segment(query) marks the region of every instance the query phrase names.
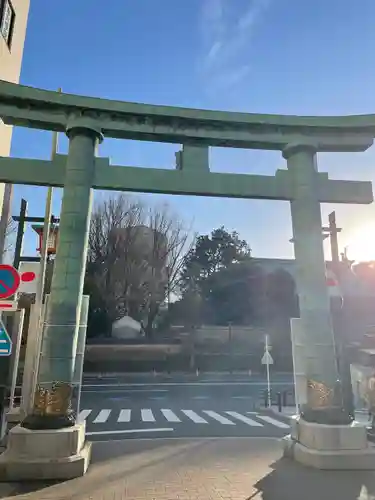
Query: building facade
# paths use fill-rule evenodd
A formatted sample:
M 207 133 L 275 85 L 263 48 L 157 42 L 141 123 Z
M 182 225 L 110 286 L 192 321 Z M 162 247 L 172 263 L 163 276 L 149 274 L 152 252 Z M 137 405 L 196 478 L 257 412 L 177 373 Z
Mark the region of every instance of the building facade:
M 14 83 L 19 83 L 25 41 L 30 0 L 0 0 L 0 79 Z M 11 191 L 9 186 L 6 190 L 4 184 L 0 184 L 0 260 L 2 256 L 4 245 L 4 238 L 10 213 Z M 7 156 L 10 154 L 12 131 L 12 127 L 4 125 L 0 118 L 0 156 Z

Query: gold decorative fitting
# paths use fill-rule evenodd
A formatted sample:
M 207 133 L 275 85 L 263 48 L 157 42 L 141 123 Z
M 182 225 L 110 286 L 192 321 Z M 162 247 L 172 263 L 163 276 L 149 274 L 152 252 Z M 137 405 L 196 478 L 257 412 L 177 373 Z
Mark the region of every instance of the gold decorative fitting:
M 329 387 L 323 383 L 312 380 L 308 380 L 307 387 L 307 398 L 309 407 L 313 409 L 318 408 L 323 408 L 332 406 L 334 402 L 334 389 Z
M 71 408 L 71 401 L 73 389 L 70 384 L 63 382 L 57 382 L 53 384 L 51 389 L 39 386 L 37 388 L 34 401 L 34 413 L 40 415 L 58 416 L 67 414 Z

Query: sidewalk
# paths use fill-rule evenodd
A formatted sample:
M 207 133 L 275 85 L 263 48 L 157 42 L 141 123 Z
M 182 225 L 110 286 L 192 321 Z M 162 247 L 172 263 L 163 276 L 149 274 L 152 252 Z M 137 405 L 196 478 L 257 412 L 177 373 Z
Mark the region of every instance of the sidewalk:
M 39 489 L 34 485 L 34 491 L 28 486 L 14 486 L 13 496 L 7 491 L 1 498 L 11 500 L 162 500 L 302 500 L 324 500 L 328 499 L 349 500 L 375 500 L 375 474 L 363 472 L 328 472 L 305 468 L 281 457 L 281 448 L 278 440 L 269 438 L 229 439 L 175 439 L 114 441 L 94 444 L 93 464 L 85 477 Z

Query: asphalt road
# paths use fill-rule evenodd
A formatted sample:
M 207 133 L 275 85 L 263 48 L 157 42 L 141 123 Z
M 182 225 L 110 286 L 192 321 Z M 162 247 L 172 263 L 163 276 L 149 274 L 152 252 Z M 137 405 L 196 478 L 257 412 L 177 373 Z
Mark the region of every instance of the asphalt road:
M 146 438 L 185 437 L 281 437 L 290 431 L 287 420 L 258 408 L 267 384 L 263 377 L 231 376 L 223 374 L 196 377 L 180 375 L 154 377 L 150 376 L 126 375 L 110 378 L 102 378 L 85 376 L 81 394 L 80 419 L 86 419 L 87 433 L 91 439 L 101 441 L 148 437 Z M 273 391 L 293 390 L 292 376 L 274 376 L 271 385 Z

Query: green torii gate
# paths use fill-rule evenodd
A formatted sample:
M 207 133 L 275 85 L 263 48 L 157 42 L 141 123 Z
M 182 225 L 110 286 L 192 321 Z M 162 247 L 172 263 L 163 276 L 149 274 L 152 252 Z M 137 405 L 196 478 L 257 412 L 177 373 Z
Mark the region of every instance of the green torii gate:
M 0 81 L 0 118 L 7 124 L 67 133 L 69 140 L 69 155 L 56 155 L 52 161 L 0 157 L 0 182 L 64 187 L 59 240 L 49 303 L 44 326 L 42 351 L 34 409 L 21 425 L 30 429 L 64 428 L 75 425 L 75 416 L 70 407 L 72 395 L 72 378 L 85 270 L 93 188 L 111 190 L 290 201 L 301 316 L 300 325 L 305 341 L 306 376 L 309 382 L 308 400 L 303 415 L 306 420 L 330 423 L 348 423 L 347 416 L 343 420 L 341 403 L 336 398 L 335 388 L 338 377 L 325 276 L 325 266 L 322 243 L 320 203 L 352 203 L 367 204 L 373 201 L 371 182 L 330 180 L 326 173 L 317 172 L 316 152 L 336 152 L 365 151 L 372 145 L 375 134 L 375 116 L 321 117 L 304 117 L 208 111 L 122 102 L 64 94 L 32 88 Z M 183 144 L 177 156 L 176 170 L 141 168 L 130 166 L 112 166 L 107 158 L 95 158 L 96 146 L 105 137 Z M 221 173 L 211 173 L 209 167 L 209 146 L 257 149 L 280 150 L 286 160 L 287 170 L 278 170 L 274 176 Z

